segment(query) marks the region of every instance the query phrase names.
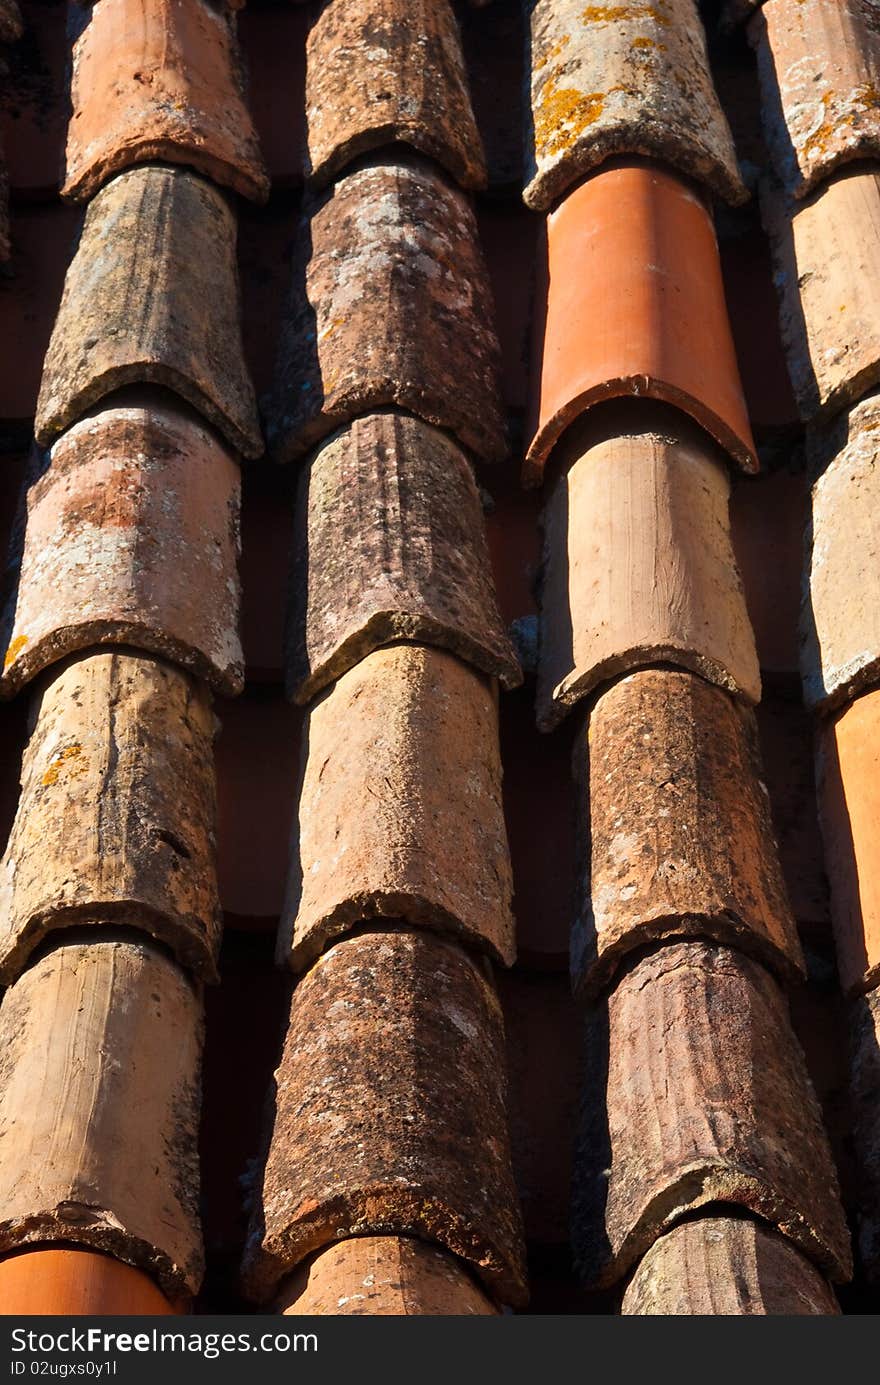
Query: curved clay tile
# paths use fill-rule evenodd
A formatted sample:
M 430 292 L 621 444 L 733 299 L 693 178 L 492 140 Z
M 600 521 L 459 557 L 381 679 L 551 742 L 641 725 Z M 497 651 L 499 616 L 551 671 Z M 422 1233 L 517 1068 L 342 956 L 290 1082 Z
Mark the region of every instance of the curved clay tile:
M 131 940 L 103 942 L 95 937 L 56 947 L 36 961 L 6 993 L 0 1015 L 0 1137 L 4 1149 L 0 1173 L 0 1252 L 55 1240 L 103 1250 L 155 1276 L 170 1298 L 197 1292 L 203 1274 L 197 1144 L 203 1023 L 201 1001 L 175 964 L 145 942 Z
M 689 669 L 753 704 L 760 700 L 761 684 L 755 642 L 730 537 L 728 467 L 712 441 L 682 413 L 643 401 L 628 401 L 588 415 L 582 425 L 573 425 L 559 449 L 564 469 L 552 490 L 545 508 L 537 703 L 538 725 L 546 731 L 560 722 L 569 709 L 606 680 L 649 664 L 666 663 Z
M 294 993 L 283 1055 L 275 1075 L 275 1111 L 266 1167 L 248 1237 L 244 1280 L 249 1297 L 264 1302 L 275 1295 L 279 1281 L 307 1256 L 328 1243 L 352 1235 L 411 1235 L 444 1246 L 464 1262 L 498 1301 L 520 1307 L 525 1299 L 519 1204 L 510 1169 L 505 1109 L 505 1065 L 502 1016 L 494 989 L 480 965 L 456 947 L 425 934 L 400 930 L 363 934 L 333 945 L 299 983 Z
M 779 1315 L 838 1315 L 840 1311 L 831 1289 L 818 1271 L 791 1243 L 753 1219 L 716 1216 L 684 1222 L 660 1237 L 644 1256 L 628 1286 L 622 1304 L 621 1315 L 708 1316 Z
M 304 703 L 376 648 L 405 639 L 446 649 L 512 688 L 522 682 L 520 667 L 497 608 L 479 493 L 467 458 L 449 437 L 419 419 L 395 412 L 362 417 L 321 446 L 303 470 L 297 502 L 288 626 L 288 685 L 296 701 Z
M 761 211 L 772 249 L 781 328 L 789 373 L 801 418 L 808 423 L 818 421 L 857 401 L 868 390 L 880 385 L 880 278 L 875 274 L 880 238 L 880 177 L 868 168 L 843 169 L 801 203 L 786 199 L 777 186 L 766 183 L 761 187 Z
M 500 401 L 500 351 L 494 329 L 492 295 L 479 244 L 476 221 L 468 197 L 427 164 L 402 161 L 396 154 L 392 161 L 370 164 L 342 178 L 301 228 L 292 295 L 282 337 L 272 423 L 278 460 L 288 461 L 358 415 L 395 405 L 451 432 L 464 447 L 490 461 L 507 455 Z
M 11 983 L 46 936 L 63 927 L 100 925 L 139 928 L 170 948 L 183 964 L 207 979 L 214 979 L 221 924 L 214 863 L 215 795 L 213 752 L 214 719 L 209 692 L 183 671 L 153 658 L 117 652 L 94 652 L 59 665 L 35 697 L 32 735 L 23 755 L 19 807 L 0 870 L 0 980 Z
M 203 175 L 261 202 L 268 196 L 269 182 L 242 89 L 241 67 L 233 21 L 224 10 L 204 0 L 97 0 L 73 47 L 71 90 L 72 113 L 68 129 L 63 197 L 86 201 L 112 176 L 136 164 L 159 162 L 190 165 Z
M 444 1249 L 415 1238 L 386 1235 L 381 1237 L 359 1236 L 337 1242 L 323 1250 L 305 1264 L 286 1282 L 275 1310 L 289 1316 L 474 1315 L 495 1315 L 498 1311 L 461 1263 Z
M 586 733 L 575 752 L 580 772 L 580 838 L 590 846 L 572 939 L 572 971 L 575 982 L 594 994 L 636 949 L 652 942 L 686 936 L 708 936 L 758 957 L 787 982 L 803 978 L 803 958 L 778 859 L 752 715 L 722 691 L 691 673 L 649 668 L 622 678 L 601 694 L 590 713 Z
M 458 25 L 449 0 L 328 0 L 309 33 L 306 55 L 306 111 L 310 176 L 316 185 L 324 186 L 358 155 L 398 142 L 408 144 L 445 168 L 465 189 L 485 187 L 486 171 L 481 141 L 471 105 Z
M 584 1279 L 601 1286 L 616 1282 L 668 1227 L 701 1208 L 725 1202 L 749 1211 L 778 1228 L 838 1283 L 852 1274 L 850 1238 L 839 1199 L 836 1171 L 802 1053 L 791 1029 L 787 1002 L 782 991 L 761 965 L 732 950 L 694 941 L 668 944 L 642 957 L 621 979 L 605 1004 L 591 1016 L 585 1047 L 586 1063 L 580 1149 L 576 1168 L 573 1235 Z
M 524 199 L 534 210 L 546 210 L 580 178 L 610 157 L 642 154 L 699 181 L 731 203 L 743 202 L 748 195 L 739 172 L 732 137 L 712 81 L 703 30 L 695 0 L 633 0 L 629 3 L 584 5 L 584 0 L 534 0 L 531 15 L 531 125 L 526 140 L 527 176 Z
M 44 447 L 107 394 L 129 384 L 161 384 L 182 396 L 209 420 L 234 448 L 250 458 L 261 455 L 263 448 L 253 389 L 244 360 L 240 326 L 235 217 L 224 194 L 203 179 L 182 169 L 146 165 L 118 175 L 89 203 L 77 251 L 67 273 L 62 300 L 46 356 L 35 421 L 36 438 Z
M 42 1246 L 36 1249 L 15 1254 L 0 1260 L 0 1299 L 6 1315 L 57 1315 L 86 1316 L 171 1315 L 176 1311 L 148 1275 L 109 1254 L 78 1248 Z
M 817 743 L 817 784 L 825 860 L 831 888 L 831 907 L 840 983 L 845 993 L 851 994 L 880 985 L 880 854 L 877 825 L 880 820 L 880 688 L 863 694 L 835 716 L 819 723 Z
M 717 244 L 711 215 L 696 193 L 673 174 L 653 165 L 627 164 L 593 174 L 567 196 L 547 220 L 546 325 L 535 319 L 541 354 L 534 377 L 536 425 L 523 472 L 527 484 L 538 484 L 548 455 L 569 424 L 592 405 L 608 398 L 630 395 L 655 398 L 676 405 L 690 415 L 748 472 L 758 468 L 729 324 Z
M 829 430 L 808 437 L 808 453 L 811 465 L 810 515 L 806 533 L 800 628 L 800 662 L 805 702 L 824 711 L 849 700 L 860 691 L 880 682 L 880 606 L 876 597 L 880 586 L 880 396 L 874 395 L 841 414 Z
M 415 644 L 400 644 L 373 651 L 346 673 L 311 708 L 304 733 L 307 755 L 299 803 L 299 838 L 291 865 L 279 936 L 278 959 L 302 970 L 332 939 L 369 919 L 392 919 L 453 934 L 510 965 L 515 948 L 509 852 L 502 809 L 497 696 L 489 681 L 449 653 Z
M 238 576 L 240 480 L 238 462 L 204 422 L 167 399 L 140 390 L 124 404 L 94 411 L 57 440 L 47 459 L 37 456 L 26 496 L 26 525 L 16 585 L 6 612 L 5 662 L 0 689 L 9 696 L 54 661 L 97 645 L 122 644 L 174 660 L 224 693 L 235 694 L 243 687 L 244 671 L 238 628 L 240 593 Z
M 761 88 L 763 129 L 775 170 L 787 193 L 802 197 L 848 160 L 875 159 L 880 155 L 880 4 L 875 0 L 767 0 L 749 25 L 749 40 L 756 49 Z

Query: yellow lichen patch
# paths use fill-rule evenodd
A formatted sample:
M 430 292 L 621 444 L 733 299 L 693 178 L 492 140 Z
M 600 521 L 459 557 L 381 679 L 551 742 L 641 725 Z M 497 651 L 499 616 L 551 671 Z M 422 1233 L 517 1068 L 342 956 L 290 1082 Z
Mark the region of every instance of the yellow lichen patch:
M 803 141 L 802 154 L 805 159 L 820 158 L 828 152 L 829 141 L 843 130 L 854 126 L 861 114 L 867 111 L 876 111 L 880 105 L 880 91 L 874 83 L 863 83 L 854 89 L 849 100 L 850 109 L 836 117 L 830 110 L 835 98 L 833 93 L 825 92 L 821 98 L 823 113 L 821 124 Z
M 642 19 L 650 19 L 661 25 L 670 26 L 671 20 L 668 14 L 663 13 L 659 5 L 639 2 L 635 0 L 632 3 L 612 5 L 591 5 L 584 9 L 581 16 L 585 23 L 592 24 L 611 23 Z
M 585 93 L 575 88 L 557 88 L 556 78 L 551 77 L 544 85 L 536 103 L 535 122 L 535 137 L 536 145 L 543 155 L 548 157 L 564 152 L 572 146 L 584 131 L 601 116 L 604 109 L 605 93 Z
M 4 669 L 8 669 L 29 641 L 27 635 L 20 635 L 11 640 L 6 653 L 4 661 Z
M 68 777 L 76 777 L 85 773 L 88 767 L 88 763 L 83 756 L 82 746 L 76 742 L 60 750 L 52 759 L 42 778 L 42 785 L 47 786 L 55 784 L 59 777 L 61 769 L 66 766 Z

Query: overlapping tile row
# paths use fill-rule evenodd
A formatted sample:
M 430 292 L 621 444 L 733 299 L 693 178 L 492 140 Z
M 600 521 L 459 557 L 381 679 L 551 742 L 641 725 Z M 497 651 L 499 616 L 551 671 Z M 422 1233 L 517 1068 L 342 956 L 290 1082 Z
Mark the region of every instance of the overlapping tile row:
M 880 247 L 880 119 L 876 83 L 880 59 L 880 9 L 874 0 L 850 0 L 834 5 L 812 0 L 800 5 L 768 0 L 748 25 L 761 76 L 762 116 L 772 166 L 765 174 L 762 198 L 765 224 L 775 256 L 782 332 L 794 391 L 805 426 L 810 515 L 805 535 L 800 641 L 804 699 L 816 716 L 817 779 L 840 979 L 848 1001 L 852 1039 L 851 1063 L 860 1213 L 860 1254 L 868 1279 L 880 1280 L 880 1191 L 876 1178 L 880 1133 L 870 1107 L 876 1100 L 876 988 L 880 979 L 878 891 L 880 878 L 876 856 L 876 767 L 880 753 L 880 633 L 872 594 L 880 578 L 880 538 L 877 531 L 880 404 L 880 303 L 876 300 L 874 267 Z
M 729 131 L 713 86 L 698 12 L 690 3 L 591 8 L 541 0 L 532 7 L 532 176 L 524 193 L 528 205 L 549 210 L 536 345 L 531 438 L 524 471 L 526 485 L 547 480 L 538 672 L 538 723 L 548 731 L 577 707 L 574 765 L 578 785 L 580 874 L 571 958 L 573 983 L 586 1002 L 585 1070 L 573 1196 L 572 1246 L 583 1279 L 594 1288 L 625 1283 L 624 1313 L 826 1313 L 838 1311 L 829 1284 L 849 1278 L 852 1257 L 831 1152 L 782 990 L 805 971 L 774 838 L 753 710 L 762 693 L 757 654 L 729 533 L 729 468 L 758 469 L 730 328 L 710 201 L 713 192 L 735 203 L 745 196 Z M 769 1293 L 758 1268 L 772 1264 L 778 1281 Z
M 497 605 L 473 463 L 506 456 L 493 304 L 469 192 L 485 181 L 484 159 L 472 111 L 456 19 L 449 0 L 329 1 L 315 15 L 307 43 L 307 200 L 298 241 L 270 420 L 274 454 L 299 466 L 285 653 L 288 693 L 306 708 L 297 816 L 276 957 L 297 974 L 256 1184 L 242 1279 L 247 1297 L 280 1313 L 490 1314 L 526 1302 L 522 1225 L 508 1146 L 503 1026 L 489 962 L 513 962 L 512 876 L 502 807 L 498 720 L 499 684 L 513 688 L 523 677 Z
M 221 928 L 215 861 L 214 692 L 237 693 L 245 680 L 239 636 L 239 455 L 259 456 L 262 440 L 241 338 L 233 192 L 263 198 L 269 187 L 243 97 L 233 14 L 204 0 L 99 1 L 74 13 L 73 72 L 64 195 L 88 202 L 47 353 L 35 420 L 36 439 L 5 577 L 3 694 L 28 691 L 32 703 L 18 809 L 2 863 L 3 1081 L 0 1115 L 4 1152 L 0 1197 L 0 1251 L 28 1251 L 1 1263 L 5 1292 L 26 1311 L 173 1312 L 193 1300 L 203 1274 L 197 1143 L 205 981 L 215 980 Z M 45 1275 L 31 1267 L 46 1254 Z

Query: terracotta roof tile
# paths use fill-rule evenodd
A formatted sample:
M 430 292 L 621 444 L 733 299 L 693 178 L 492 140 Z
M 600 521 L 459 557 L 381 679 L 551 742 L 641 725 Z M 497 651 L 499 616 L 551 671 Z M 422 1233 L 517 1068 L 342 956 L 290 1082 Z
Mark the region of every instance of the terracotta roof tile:
M 561 461 L 570 462 L 549 496 L 544 518 L 544 555 L 538 687 L 538 718 L 543 730 L 554 726 L 572 706 L 605 680 L 647 664 L 666 662 L 690 669 L 752 703 L 760 700 L 761 686 L 755 644 L 730 538 L 728 510 L 730 484 L 724 459 L 705 435 L 683 415 L 641 402 L 588 416 L 585 426 L 573 426 L 560 448 Z
M 534 434 L 527 453 L 524 475 L 528 484 L 538 483 L 548 455 L 568 425 L 588 407 L 604 399 L 627 395 L 647 396 L 677 405 L 697 420 L 744 469 L 758 469 L 742 392 L 728 319 L 715 234 L 710 213 L 694 190 L 660 167 L 625 164 L 592 175 L 567 196 L 547 220 L 546 325 L 537 317 L 539 369 L 533 375 Z
M 880 984 L 880 863 L 878 859 L 877 821 L 880 814 L 880 690 L 872 689 L 827 721 L 820 723 L 817 740 L 817 764 L 820 813 L 831 892 L 832 915 L 841 985 L 848 994 Z
M 627 953 L 655 939 L 706 935 L 760 957 L 786 980 L 797 979 L 804 966 L 776 852 L 766 790 L 762 782 L 753 718 L 725 693 L 690 673 L 659 669 L 638 672 L 619 680 L 600 696 L 589 715 L 586 741 L 575 752 L 581 778 L 581 839 L 590 843 L 583 892 L 571 940 L 574 978 L 592 992 L 607 980 Z
M 363 416 L 322 446 L 303 470 L 297 503 L 288 641 L 288 681 L 293 697 L 303 703 L 377 647 L 404 639 L 444 648 L 511 687 L 523 681 L 518 661 L 500 618 L 491 575 L 479 494 L 467 459 L 451 439 L 419 419 L 398 413 Z
M 64 196 L 88 201 L 106 179 L 136 164 L 159 162 L 188 164 L 214 181 L 261 201 L 268 195 L 269 183 L 242 90 L 242 76 L 233 20 L 224 7 L 199 0 L 96 0 L 72 49 L 71 118 L 68 128 Z
M 29 1315 L 168 1315 L 176 1312 L 149 1275 L 105 1253 L 80 1248 L 41 1246 L 35 1250 L 14 1254 L 0 1261 L 0 1299 L 8 1316 Z
M 880 69 L 880 11 L 875 0 L 767 0 L 749 24 L 749 39 L 757 51 L 765 135 L 776 173 L 788 192 L 800 198 L 840 165 L 850 160 L 876 158 L 880 152 L 880 99 L 876 88 Z
M 243 360 L 239 322 L 234 216 L 224 195 L 206 181 L 182 169 L 146 165 L 119 175 L 98 193 L 88 207 L 79 245 L 67 275 L 63 296 L 46 358 L 35 424 L 37 439 L 45 446 L 100 399 L 124 385 L 150 383 L 165 385 L 190 402 L 246 457 L 259 456 L 263 449 L 253 389 Z
M 454 946 L 417 932 L 367 933 L 335 944 L 296 987 L 282 1060 L 276 1074 L 276 1111 L 259 1204 L 252 1222 L 246 1266 L 248 1293 L 263 1302 L 273 1294 L 282 1275 L 319 1247 L 349 1235 L 413 1235 L 445 1246 L 469 1265 L 496 1299 L 521 1306 L 525 1297 L 519 1210 L 510 1172 L 504 1106 L 503 1033 L 497 998 L 479 966 Z
M 214 866 L 215 795 L 212 746 L 214 723 L 208 692 L 185 673 L 151 658 L 101 651 L 61 665 L 35 697 L 32 736 L 23 757 L 19 809 L 0 869 L 3 898 L 0 977 L 10 983 L 46 935 L 59 928 L 84 924 L 123 925 L 146 930 L 204 976 L 213 977 L 220 922 Z
M 307 755 L 299 804 L 299 836 L 294 851 L 279 939 L 279 959 L 301 969 L 334 937 L 371 918 L 395 919 L 455 933 L 509 964 L 514 956 L 510 863 L 502 810 L 496 696 L 488 681 L 450 654 L 418 645 L 400 644 L 373 652 L 343 676 L 309 711 L 304 739 Z
M 753 1220 L 717 1216 L 685 1222 L 660 1237 L 647 1253 L 634 1274 L 623 1299 L 622 1315 L 728 1315 L 835 1315 L 840 1312 L 833 1293 L 821 1275 L 790 1242 Z
M 804 697 L 809 706 L 825 710 L 850 698 L 857 692 L 880 681 L 880 613 L 876 600 L 880 567 L 880 396 L 874 395 L 842 414 L 825 434 L 814 432 L 807 442 L 813 474 L 810 521 L 807 526 L 800 631 Z
M 286 1284 L 278 1305 L 282 1314 L 295 1316 L 314 1315 L 495 1315 L 497 1310 L 461 1264 L 446 1251 L 415 1238 L 390 1236 L 360 1236 L 332 1244 L 300 1268 Z
M 32 965 L 6 994 L 0 1016 L 0 1127 L 4 1153 L 0 1178 L 0 1246 L 3 1250 L 59 1240 L 107 1251 L 128 1263 L 151 1271 L 169 1296 L 197 1290 L 204 1268 L 198 1212 L 197 1099 L 202 1040 L 201 1002 L 174 964 L 145 943 L 89 939 L 55 948 Z
M 358 155 L 398 142 L 406 143 L 443 166 L 466 189 L 485 186 L 486 167 L 471 105 L 457 20 L 448 0 L 362 0 L 332 0 L 318 13 L 307 42 L 306 114 L 308 125 L 309 173 L 316 184 L 325 185 Z
M 6 661 L 0 688 L 9 695 L 49 664 L 69 654 L 110 643 L 125 644 L 172 659 L 228 694 L 241 690 L 244 672 L 238 629 L 239 469 L 236 461 L 208 427 L 169 400 L 140 390 L 125 403 L 91 412 L 57 441 L 46 458 L 38 453 L 31 469 L 23 547 L 6 616 Z
M 850 1097 L 853 1119 L 853 1132 L 858 1168 L 858 1246 L 862 1263 L 872 1285 L 880 1284 L 880 991 L 873 990 L 865 997 L 853 1002 L 850 1008 Z
M 545 210 L 579 178 L 609 157 L 625 154 L 651 157 L 700 181 L 732 203 L 748 197 L 737 164 L 732 137 L 712 82 L 703 31 L 695 0 L 657 0 L 620 5 L 583 5 L 583 0 L 536 0 L 531 10 L 531 148 L 527 147 L 526 203 L 537 210 Z
M 279 364 L 274 411 L 275 445 L 280 461 L 293 457 L 356 416 L 394 404 L 452 432 L 465 448 L 491 460 L 505 456 L 504 427 L 499 404 L 499 349 L 492 322 L 491 294 L 479 246 L 473 211 L 467 197 L 427 164 L 390 160 L 370 164 L 344 176 L 303 225 Z
M 789 371 L 801 418 L 809 422 L 854 403 L 866 390 L 880 384 L 880 291 L 874 271 L 880 237 L 880 176 L 858 169 L 839 174 L 806 200 L 794 204 L 768 183 L 762 190 L 762 213 L 773 251 L 782 333 Z
M 728 949 L 697 942 L 666 945 L 635 963 L 588 1025 L 582 1135 L 576 1191 L 574 1234 L 582 1271 L 591 1282 L 609 1283 L 620 1277 L 657 1236 L 687 1214 L 716 1203 L 731 1203 L 752 1211 L 791 1238 L 837 1282 L 851 1275 L 850 1247 L 830 1151 L 800 1049 L 791 1031 L 784 995 L 760 965 Z

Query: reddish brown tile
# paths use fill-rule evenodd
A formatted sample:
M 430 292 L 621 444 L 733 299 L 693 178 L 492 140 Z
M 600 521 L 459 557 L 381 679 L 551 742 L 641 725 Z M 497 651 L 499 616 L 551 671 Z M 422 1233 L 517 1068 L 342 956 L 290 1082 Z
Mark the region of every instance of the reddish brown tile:
M 840 1205 L 835 1169 L 800 1048 L 792 1033 L 783 993 L 760 965 L 728 949 L 690 941 L 665 946 L 643 958 L 621 980 L 605 1007 L 595 1013 L 587 1030 L 582 1141 L 576 1179 L 575 1235 L 581 1270 L 588 1280 L 607 1285 L 619 1278 L 659 1235 L 688 1213 L 719 1203 L 738 1204 L 778 1228 L 837 1282 L 851 1275 L 849 1235 Z
M 204 180 L 184 170 L 148 164 L 117 176 L 89 204 L 79 244 L 67 275 L 64 292 L 46 358 L 35 423 L 37 438 L 45 446 L 104 396 L 127 384 L 160 383 L 181 395 L 217 427 L 233 448 L 252 458 L 263 451 L 254 395 L 242 355 L 235 246 L 235 219 L 225 195 Z
M 738 168 L 732 138 L 712 82 L 705 40 L 695 0 L 657 0 L 651 4 L 583 6 L 583 0 L 537 0 L 531 11 L 531 148 L 527 141 L 525 201 L 536 210 L 545 210 L 580 177 L 611 156 L 645 155 L 702 182 L 726 200 L 740 203 L 747 195 Z
M 468 198 L 430 166 L 396 157 L 383 163 L 369 164 L 343 178 L 303 225 L 280 358 L 274 412 L 274 445 L 280 460 L 289 460 L 357 415 L 396 405 L 454 433 L 463 446 L 488 459 L 502 459 L 506 451 L 499 399 L 500 352 L 494 329 L 491 295 L 477 237 L 476 223 Z
M 808 1260 L 789 1242 L 754 1220 L 717 1216 L 683 1223 L 660 1237 L 638 1266 L 623 1298 L 622 1315 L 707 1316 L 780 1315 L 837 1315 L 840 1311 L 830 1287 Z
M 294 535 L 288 646 L 288 687 L 293 699 L 303 704 L 375 649 L 404 639 L 446 649 L 511 688 L 523 681 L 519 664 L 499 614 L 491 573 L 480 499 L 468 460 L 452 440 L 418 418 L 388 412 L 364 416 L 322 446 L 302 471 Z
M 238 631 L 239 469 L 236 460 L 197 416 L 190 416 L 172 399 L 140 390 L 123 404 L 93 412 L 62 436 L 46 459 L 38 456 L 26 497 L 27 521 L 16 584 L 5 616 L 5 665 L 0 687 L 9 696 L 51 662 L 94 645 L 124 644 L 169 658 L 210 681 L 221 693 L 239 692 L 245 676 Z
M 387 0 L 378 8 L 373 0 L 348 0 L 324 6 L 315 20 L 307 42 L 306 93 L 309 171 L 314 183 L 325 186 L 359 155 L 397 143 L 408 144 L 445 168 L 465 189 L 485 186 L 487 170 L 470 100 L 457 20 L 449 0 Z
M 578 186 L 547 219 L 546 325 L 536 318 L 539 360 L 535 373 L 534 432 L 523 473 L 528 484 L 537 484 L 549 453 L 568 425 L 592 404 L 621 395 L 647 396 L 675 404 L 696 419 L 746 471 L 758 469 L 730 331 L 713 222 L 708 209 L 691 188 L 659 167 L 630 164 L 604 169 Z
M 725 459 L 701 430 L 680 413 L 639 400 L 592 413 L 570 429 L 558 452 L 563 471 L 552 491 L 544 514 L 544 554 L 537 705 L 539 726 L 551 730 L 577 702 L 615 675 L 664 662 L 690 669 L 753 704 L 761 698 L 761 684 L 754 638 L 730 538 L 729 505 L 730 484 Z
M 573 931 L 572 964 L 575 980 L 592 992 L 607 982 L 626 954 L 652 940 L 682 936 L 708 936 L 758 956 L 785 979 L 796 979 L 803 971 L 803 960 L 780 869 L 760 763 L 753 717 L 723 692 L 690 673 L 650 669 L 621 679 L 601 695 L 589 714 L 587 741 L 575 754 L 581 783 L 582 841 L 590 843 L 583 892 Z
M 169 1297 L 197 1290 L 204 1270 L 198 1209 L 199 1179 L 196 1149 L 202 1033 L 201 1001 L 175 965 L 147 944 L 130 941 L 102 942 L 95 938 L 58 947 L 41 957 L 5 995 L 0 1020 L 0 1130 L 4 1152 L 0 1182 L 0 1250 L 54 1241 L 92 1247 L 151 1273 Z
M 140 928 L 171 948 L 183 963 L 213 978 L 220 925 L 214 862 L 215 795 L 212 746 L 214 720 L 207 691 L 182 671 L 152 659 L 108 651 L 62 664 L 36 695 L 32 716 L 33 732 L 23 759 L 19 808 L 0 871 L 3 898 L 0 966 L 3 982 L 11 982 L 43 939 L 56 929 L 84 924 Z
M 4 1306 L 4 1316 L 87 1316 L 170 1315 L 176 1311 L 148 1275 L 107 1254 L 78 1248 L 41 1247 L 35 1250 L 17 1253 L 0 1260 L 0 1301 Z
M 225 9 L 202 0 L 96 0 L 72 48 L 71 114 L 67 137 L 66 173 L 62 196 L 87 202 L 107 179 L 139 163 L 183 163 L 246 197 L 264 200 L 270 187 L 242 89 L 242 71 L 235 33 L 235 20 Z
M 332 1244 L 299 1269 L 285 1285 L 276 1310 L 289 1316 L 329 1315 L 336 1316 L 493 1315 L 498 1311 L 458 1261 L 439 1247 L 408 1237 L 384 1236 L 379 1237 L 359 1236 Z
M 450 654 L 416 645 L 401 644 L 373 652 L 342 677 L 309 712 L 304 733 L 305 773 L 299 801 L 299 825 L 279 938 L 279 959 L 301 970 L 330 940 L 369 919 L 386 918 L 459 934 L 507 964 L 514 959 L 514 926 L 510 908 L 512 884 L 502 809 L 496 694 L 486 680 Z
M 350 1235 L 411 1235 L 441 1244 L 461 1258 L 500 1301 L 522 1306 L 525 1296 L 519 1209 L 510 1171 L 505 1112 L 503 1035 L 499 1004 L 479 965 L 454 946 L 417 932 L 367 933 L 339 943 L 325 953 L 295 989 L 284 1052 L 276 1076 L 275 1114 L 267 1165 L 249 1239 L 245 1273 L 248 1294 L 260 1302 L 272 1297 L 282 1276 L 317 1248 Z

